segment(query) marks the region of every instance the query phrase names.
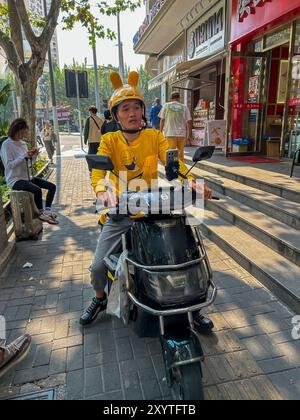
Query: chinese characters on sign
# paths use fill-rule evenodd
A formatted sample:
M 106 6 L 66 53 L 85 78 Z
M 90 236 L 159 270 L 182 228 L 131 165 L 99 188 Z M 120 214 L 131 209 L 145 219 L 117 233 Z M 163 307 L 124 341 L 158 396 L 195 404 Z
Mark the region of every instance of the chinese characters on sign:
M 292 99 L 288 101 L 288 105 L 291 107 L 296 106 L 300 106 L 300 98 L 296 98 Z
M 255 13 L 255 9 L 262 6 L 268 1 L 273 1 L 271 0 L 239 0 L 238 3 L 238 18 L 239 22 L 243 22 L 244 19 L 251 14 Z
M 263 104 L 261 103 L 251 103 L 241 104 L 238 103 L 234 104 L 234 109 L 241 110 L 258 110 L 263 108 Z
M 250 103 L 257 103 L 257 102 L 259 98 L 259 76 L 254 76 L 249 79 L 249 83 L 248 102 Z

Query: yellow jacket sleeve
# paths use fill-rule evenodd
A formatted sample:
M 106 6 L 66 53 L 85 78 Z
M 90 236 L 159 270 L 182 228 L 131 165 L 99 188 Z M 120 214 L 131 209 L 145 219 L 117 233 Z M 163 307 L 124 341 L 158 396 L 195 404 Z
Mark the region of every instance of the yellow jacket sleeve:
M 101 170 L 93 169 L 92 174 L 92 186 L 96 194 L 99 192 L 104 192 L 107 190 L 105 177 L 106 179 L 106 171 Z M 101 143 L 97 154 L 99 155 L 103 155 L 108 157 L 111 158 L 112 154 L 112 153 L 110 145 L 110 136 L 109 134 L 102 137 Z
M 166 165 L 166 154 L 169 149 L 170 149 L 169 144 L 167 140 L 163 135 L 164 134 L 160 134 L 159 141 L 159 158 L 161 162 L 165 167 Z M 179 161 L 180 167 L 179 172 L 184 175 L 185 174 L 188 172 L 188 169 L 182 161 Z M 191 180 L 195 180 L 195 178 L 191 173 L 186 177 Z M 183 180 L 180 176 L 180 180 L 182 181 Z

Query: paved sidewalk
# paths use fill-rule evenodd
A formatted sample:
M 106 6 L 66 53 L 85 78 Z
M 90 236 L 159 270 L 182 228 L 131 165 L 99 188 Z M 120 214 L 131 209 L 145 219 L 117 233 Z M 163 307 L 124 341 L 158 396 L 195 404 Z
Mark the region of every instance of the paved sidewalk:
M 90 284 L 88 268 L 93 256 L 97 239 L 97 217 L 93 212 L 93 197 L 85 162 L 69 158 L 64 158 L 51 178 L 58 185 L 57 208 L 61 218 L 59 227 L 46 225 L 42 241 L 17 243 L 17 255 L 6 272 L 0 276 L 0 313 L 6 317 L 8 329 L 8 342 L 26 331 L 33 335 L 33 344 L 28 358 L 0 380 L 0 398 L 6 398 L 25 393 L 56 388 L 58 399 L 94 399 L 105 400 L 171 399 L 170 392 L 166 385 L 159 339 L 139 339 L 119 321 L 103 315 L 95 325 L 82 331 L 78 321 L 84 307 L 89 304 L 93 294 Z M 203 345 L 206 358 L 204 374 L 207 399 L 300 399 L 300 341 L 293 341 L 291 334 L 293 314 L 282 305 L 259 283 L 216 246 L 210 242 L 206 242 L 219 291 L 215 306 L 208 311 L 216 326 L 216 333 L 210 337 L 203 337 Z M 26 261 L 33 264 L 33 269 L 22 269 Z

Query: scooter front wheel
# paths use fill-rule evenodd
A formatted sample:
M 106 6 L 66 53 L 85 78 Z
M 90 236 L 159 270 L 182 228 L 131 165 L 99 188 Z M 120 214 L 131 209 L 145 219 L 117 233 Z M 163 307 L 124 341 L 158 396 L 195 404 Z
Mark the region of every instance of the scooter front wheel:
M 176 399 L 179 399 L 183 401 L 200 401 L 204 400 L 204 393 L 202 377 L 202 371 L 200 363 L 195 364 L 191 364 L 182 366 L 178 368 L 177 373 L 173 376 L 175 376 L 173 384 L 173 390 L 176 395 Z

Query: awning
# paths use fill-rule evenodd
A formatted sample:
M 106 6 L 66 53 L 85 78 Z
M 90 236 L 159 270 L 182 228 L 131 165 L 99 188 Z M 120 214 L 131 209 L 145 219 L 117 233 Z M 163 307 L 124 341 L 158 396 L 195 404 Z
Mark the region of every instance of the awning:
M 153 90 L 157 88 L 167 82 L 169 82 L 176 78 L 177 73 L 176 68 L 176 66 L 175 66 L 163 73 L 154 78 L 148 82 L 148 88 L 149 90 Z
M 184 73 L 193 73 L 196 71 L 206 67 L 215 63 L 223 59 L 227 56 L 227 52 L 228 51 L 224 50 L 214 55 L 207 58 L 202 58 L 186 61 L 181 63 L 176 66 L 176 70 L 177 74 Z

